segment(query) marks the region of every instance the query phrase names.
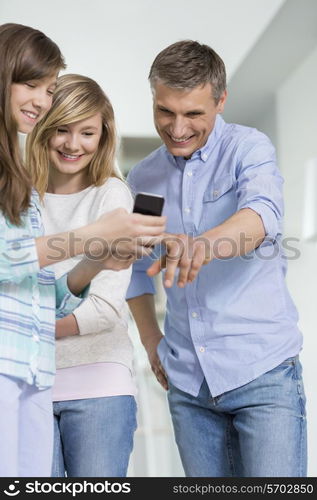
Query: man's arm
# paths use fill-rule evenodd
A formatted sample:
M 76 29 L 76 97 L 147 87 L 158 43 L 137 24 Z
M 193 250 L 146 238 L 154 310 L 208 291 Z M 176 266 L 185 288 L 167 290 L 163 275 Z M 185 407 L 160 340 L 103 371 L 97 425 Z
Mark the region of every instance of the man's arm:
M 260 215 L 250 208 L 245 208 L 240 210 L 221 224 L 203 233 L 202 237 L 207 238 L 210 242 L 213 249 L 214 257 L 221 259 L 229 258 L 247 254 L 259 246 L 263 241 L 265 237 L 265 229 Z
M 256 212 L 248 208 L 240 210 L 221 224 L 207 231 L 198 237 L 194 238 L 184 235 L 167 235 L 164 241 L 167 249 L 167 254 L 153 264 L 148 270 L 148 275 L 153 276 L 159 273 L 161 269 L 166 268 L 164 283 L 167 288 L 172 287 L 175 276 L 176 270 L 179 267 L 178 286 L 183 287 L 188 283 L 193 281 L 197 275 L 202 265 L 209 263 L 213 258 L 222 259 L 232 258 L 241 255 L 245 255 L 259 246 L 265 238 L 265 231 L 261 217 Z
M 139 331 L 141 341 L 147 353 L 151 367 L 157 379 L 164 389 L 168 389 L 166 374 L 160 362 L 157 352 L 157 346 L 163 336 L 158 324 L 156 316 L 154 297 L 152 294 L 146 294 L 129 299 L 127 301 L 136 324 Z
M 283 179 L 276 165 L 275 149 L 269 139 L 263 134 L 253 129 L 246 139 L 239 143 L 236 161 L 234 168 L 234 187 L 237 199 L 236 213 L 221 224 L 207 231 L 197 238 L 189 238 L 185 235 L 178 235 L 186 241 L 183 245 L 184 252 L 179 252 L 179 245 L 173 242 L 167 246 L 167 270 L 165 278 L 165 285 L 170 288 L 175 275 L 176 268 L 180 266 L 180 277 L 177 282 L 181 287 L 194 279 L 202 265 L 215 258 L 223 259 L 245 254 L 259 246 L 265 237 L 274 241 L 280 232 L 280 222 L 283 215 L 283 196 L 282 191 Z M 161 262 L 154 263 L 148 271 L 150 277 L 158 273 L 165 263 Z
M 224 259 L 245 255 L 259 246 L 263 241 L 265 237 L 265 229 L 261 218 L 256 212 L 249 208 L 245 208 L 237 212 L 220 225 L 202 234 L 200 238 L 196 238 L 196 240 L 202 240 L 203 243 L 206 238 L 206 245 L 198 245 L 188 269 L 186 267 L 180 269 L 178 284 L 184 287 L 186 283 L 194 280 L 203 264 L 210 262 L 213 258 Z

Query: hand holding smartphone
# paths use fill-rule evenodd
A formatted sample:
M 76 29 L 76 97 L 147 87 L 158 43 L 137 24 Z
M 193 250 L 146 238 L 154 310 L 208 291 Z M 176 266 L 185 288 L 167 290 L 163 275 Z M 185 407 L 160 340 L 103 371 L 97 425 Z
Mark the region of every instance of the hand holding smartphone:
M 149 193 L 141 192 L 136 195 L 134 205 L 133 212 L 138 213 L 145 215 L 160 216 L 162 212 L 164 204 L 164 197 L 160 195 L 153 194 Z
M 133 210 L 134 213 L 138 213 L 144 215 L 157 216 L 161 216 L 163 208 L 164 203 L 164 199 L 162 196 L 150 193 L 141 192 L 136 195 Z M 148 242 L 144 243 L 144 246 L 147 246 L 154 249 L 154 244 L 158 242 L 153 243 L 153 238 Z

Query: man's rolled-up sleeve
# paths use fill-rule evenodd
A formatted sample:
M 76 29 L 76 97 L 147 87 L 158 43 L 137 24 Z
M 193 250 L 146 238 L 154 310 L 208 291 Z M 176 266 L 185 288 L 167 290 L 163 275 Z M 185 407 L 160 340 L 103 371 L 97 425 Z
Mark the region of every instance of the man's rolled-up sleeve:
M 154 284 L 154 280 L 146 274 L 146 271 L 153 262 L 153 258 L 149 257 L 145 257 L 133 263 L 131 279 L 127 292 L 126 297 L 127 300 L 146 294 L 156 294 L 156 290 Z M 128 173 L 127 181 L 134 197 L 138 190 L 135 181 L 134 176 L 134 172 L 133 170 Z
M 236 190 L 238 201 L 238 210 L 245 208 L 249 208 L 255 211 L 261 217 L 265 231 L 266 239 L 275 240 L 277 235 L 281 233 L 281 221 L 284 211 L 282 187 L 284 182 L 276 164 L 276 160 L 275 149 L 267 137 L 263 134 L 259 133 L 260 139 L 244 154 L 237 168 L 236 175 L 237 181 Z

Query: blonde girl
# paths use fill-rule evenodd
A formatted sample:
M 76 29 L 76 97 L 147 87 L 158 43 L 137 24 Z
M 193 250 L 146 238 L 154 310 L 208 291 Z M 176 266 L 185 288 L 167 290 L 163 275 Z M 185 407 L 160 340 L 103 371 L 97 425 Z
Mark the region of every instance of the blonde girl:
M 136 426 L 135 388 L 132 376 L 132 346 L 128 334 L 125 297 L 131 272 L 128 268 L 119 272 L 104 271 L 92 280 L 88 297 L 75 311 L 57 322 L 57 375 L 53 391 L 55 431 L 54 443 L 53 476 L 88 477 L 125 476 L 133 443 L 133 436 Z M 116 135 L 113 109 L 109 100 L 98 84 L 94 80 L 81 75 L 70 74 L 59 77 L 51 110 L 29 138 L 28 147 L 28 163 L 32 171 L 37 189 L 44 198 L 43 221 L 47 234 L 64 231 L 74 227 L 88 224 L 102 214 L 119 207 L 131 211 L 132 199 L 129 189 L 120 177 L 115 167 Z M 59 276 L 71 270 L 78 259 L 71 259 L 55 265 L 55 272 Z

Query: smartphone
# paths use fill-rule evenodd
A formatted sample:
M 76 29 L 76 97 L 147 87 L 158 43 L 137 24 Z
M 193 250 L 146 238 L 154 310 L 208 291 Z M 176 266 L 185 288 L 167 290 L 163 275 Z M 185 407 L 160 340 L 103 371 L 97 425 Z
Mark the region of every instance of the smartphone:
M 134 205 L 133 212 L 139 213 L 144 215 L 148 215 L 161 216 L 164 204 L 164 198 L 163 196 L 150 193 L 141 192 L 136 195 Z

